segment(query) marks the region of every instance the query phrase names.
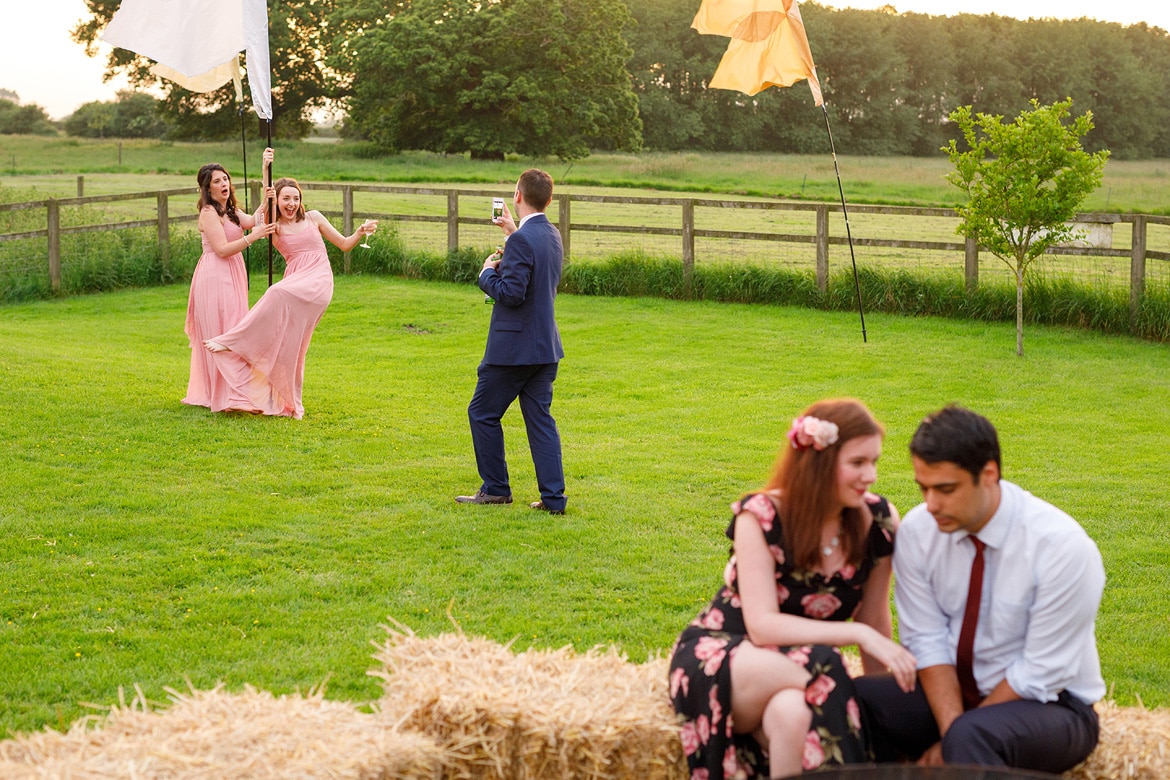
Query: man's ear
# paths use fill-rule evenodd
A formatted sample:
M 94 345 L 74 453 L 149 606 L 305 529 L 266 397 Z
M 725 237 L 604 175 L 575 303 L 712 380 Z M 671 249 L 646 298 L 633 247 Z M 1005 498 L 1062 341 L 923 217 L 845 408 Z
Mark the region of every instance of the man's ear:
M 989 460 L 981 470 L 979 482 L 986 486 L 997 484 L 1000 479 L 1000 469 L 997 463 L 993 460 Z

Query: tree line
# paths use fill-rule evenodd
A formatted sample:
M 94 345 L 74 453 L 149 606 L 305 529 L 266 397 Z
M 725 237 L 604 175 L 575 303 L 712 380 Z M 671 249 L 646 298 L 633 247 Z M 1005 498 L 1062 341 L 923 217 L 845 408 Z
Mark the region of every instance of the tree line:
M 800 5 L 838 148 L 858 155 L 933 155 L 958 133 L 946 117 L 959 106 L 971 106 L 974 112 L 1012 117 L 1027 109 L 1033 99 L 1045 104 L 1072 98 L 1075 112 L 1092 111 L 1095 128 L 1084 144 L 1089 150 L 1110 149 L 1116 158 L 1170 157 L 1170 38 L 1165 31 L 1142 24 L 1128 26 L 1090 20 L 1019 20 L 993 15 L 936 16 L 880 10 L 833 9 L 810 2 Z M 646 148 L 796 152 L 824 152 L 826 145 L 823 117 L 801 84 L 785 90 L 771 89 L 754 97 L 703 87 L 726 48 L 726 38 L 697 35 L 688 27 L 693 10 L 670 0 L 628 0 L 636 24 L 628 34 L 634 56 L 629 65 L 639 102 Z
M 750 96 L 705 87 L 726 48 L 727 38 L 699 35 L 689 27 L 699 0 L 446 0 L 269 0 L 274 126 L 277 136 L 302 138 L 310 131 L 312 110 L 341 104 L 345 111 L 343 135 L 366 143 L 372 154 L 417 149 L 497 158 L 509 153 L 576 158 L 595 150 L 701 150 L 822 153 L 827 149 L 823 116 L 803 83 Z M 1016 116 L 1034 100 L 1050 104 L 1071 97 L 1076 113 L 1091 111 L 1096 128 L 1084 142 L 1087 150 L 1110 149 L 1116 158 L 1170 157 L 1170 34 L 1143 24 L 1129 26 L 1088 20 L 1017 20 L 998 16 L 897 14 L 891 6 L 875 11 L 830 8 L 806 1 L 801 8 L 839 151 L 865 155 L 936 155 L 956 133 L 947 115 L 962 105 L 983 113 Z M 192 141 L 228 138 L 241 132 L 232 87 L 200 95 L 167 85 L 149 132 Z M 92 47 L 121 0 L 86 0 L 92 15 L 74 29 L 75 40 Z M 116 48 L 107 64 L 140 88 L 158 85 L 147 60 Z M 73 134 L 120 133 L 114 110 L 87 104 L 84 118 L 73 121 Z M 146 135 L 148 122 L 138 119 L 137 131 Z

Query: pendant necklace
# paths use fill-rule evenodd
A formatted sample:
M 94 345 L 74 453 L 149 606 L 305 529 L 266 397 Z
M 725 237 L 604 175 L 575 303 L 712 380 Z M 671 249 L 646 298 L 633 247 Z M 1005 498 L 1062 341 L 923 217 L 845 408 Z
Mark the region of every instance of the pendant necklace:
M 822 552 L 825 557 L 829 557 L 835 553 L 840 544 L 840 538 L 839 534 L 832 537 L 827 544 L 823 545 Z

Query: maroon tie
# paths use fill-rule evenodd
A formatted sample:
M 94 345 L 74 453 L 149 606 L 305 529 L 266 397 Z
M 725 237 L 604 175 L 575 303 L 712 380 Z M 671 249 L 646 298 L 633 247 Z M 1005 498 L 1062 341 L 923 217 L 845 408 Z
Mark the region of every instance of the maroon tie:
M 979 616 L 984 568 L 984 559 L 983 552 L 986 544 L 973 535 L 969 537 L 975 546 L 975 555 L 972 564 L 966 606 L 957 648 L 956 668 L 960 685 L 965 711 L 977 707 L 982 698 L 973 674 L 973 646 Z

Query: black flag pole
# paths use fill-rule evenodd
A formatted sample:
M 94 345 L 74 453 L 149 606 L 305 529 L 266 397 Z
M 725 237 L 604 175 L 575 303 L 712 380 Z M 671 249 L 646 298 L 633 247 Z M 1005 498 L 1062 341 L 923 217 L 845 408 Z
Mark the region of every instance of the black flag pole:
M 832 134 L 827 109 L 823 101 L 821 105 L 823 111 L 826 129 L 829 140 L 845 223 L 850 252 L 863 340 L 863 344 L 867 342 L 866 328 L 865 324 L 861 293 L 848 212 Z
M 268 242 L 268 284 L 270 288 L 273 283 L 273 236 L 270 236 Z M 271 165 L 264 166 L 263 185 L 265 192 L 263 198 L 267 198 L 266 192 L 272 185 Z M 270 225 L 275 219 L 275 203 L 270 200 L 263 200 L 267 203 L 265 216 L 266 220 Z M 267 148 L 271 148 L 272 142 L 271 128 L 272 122 L 269 118 L 265 120 L 267 135 Z

